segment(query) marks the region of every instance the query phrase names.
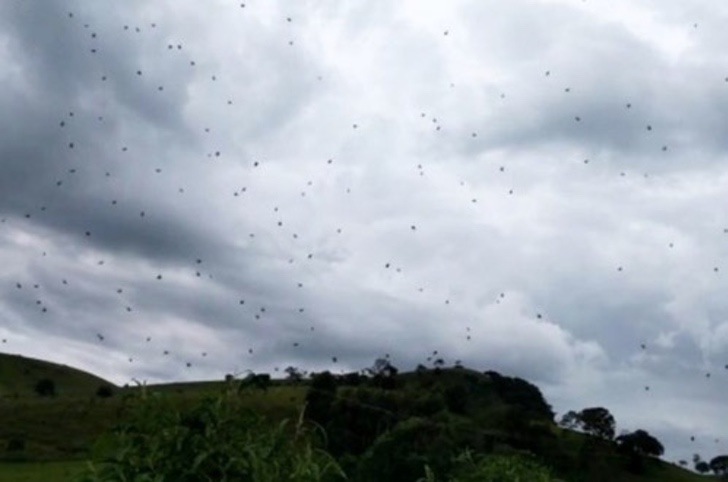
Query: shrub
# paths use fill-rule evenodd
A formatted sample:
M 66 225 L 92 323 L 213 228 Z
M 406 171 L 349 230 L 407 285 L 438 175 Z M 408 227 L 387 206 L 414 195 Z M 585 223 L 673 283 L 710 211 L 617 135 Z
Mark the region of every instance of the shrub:
M 110 386 L 106 385 L 102 385 L 97 388 L 96 392 L 96 396 L 100 398 L 109 398 L 113 396 L 113 390 Z
M 34 389 L 37 394 L 42 397 L 52 397 L 56 395 L 56 389 L 54 381 L 48 378 L 43 378 L 36 383 Z
M 79 477 L 78 482 L 144 481 L 157 482 L 183 482 L 244 480 L 254 482 L 270 482 L 284 480 L 295 482 L 315 482 L 341 480 L 344 476 L 334 459 L 328 454 L 318 448 L 317 434 L 301 421 L 293 427 L 287 421 L 275 426 L 248 410 L 243 410 L 231 395 L 205 399 L 191 410 L 180 412 L 158 393 L 149 397 L 134 400 L 130 421 L 99 440 L 94 450 L 94 462 L 89 462 L 86 472 Z
M 26 443 L 24 439 L 19 437 L 13 437 L 7 441 L 6 448 L 6 452 L 20 452 L 25 450 Z
M 425 464 L 429 464 L 438 473 L 447 473 L 451 464 L 451 459 L 456 453 L 456 443 L 451 432 L 449 425 L 421 418 L 413 417 L 396 425 L 393 429 L 380 436 L 360 459 L 357 469 L 358 480 L 384 480 L 410 481 L 415 480 L 421 474 L 422 468 Z
M 531 457 L 520 455 L 497 455 L 493 454 L 474 456 L 467 450 L 454 459 L 454 467 L 450 475 L 446 480 L 453 482 L 512 482 L 516 481 L 541 482 L 554 482 L 557 480 L 552 475 L 550 470 Z M 424 470 L 426 475 L 417 482 L 436 482 L 435 472 L 427 464 Z

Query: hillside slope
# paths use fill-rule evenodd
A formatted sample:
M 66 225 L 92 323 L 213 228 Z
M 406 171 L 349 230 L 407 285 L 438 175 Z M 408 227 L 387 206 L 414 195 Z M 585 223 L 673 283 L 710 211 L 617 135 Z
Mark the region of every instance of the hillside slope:
M 35 386 L 40 380 L 48 379 L 53 381 L 58 396 L 63 397 L 93 396 L 100 385 L 106 385 L 114 388 L 114 384 L 95 375 L 75 368 L 38 359 L 30 358 L 14 354 L 0 353 L 0 398 L 36 397 Z

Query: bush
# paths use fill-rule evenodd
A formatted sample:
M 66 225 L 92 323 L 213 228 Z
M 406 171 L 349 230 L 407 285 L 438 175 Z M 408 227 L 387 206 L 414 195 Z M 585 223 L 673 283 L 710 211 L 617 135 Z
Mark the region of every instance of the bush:
M 396 425 L 392 430 L 380 436 L 360 459 L 357 469 L 356 480 L 399 481 L 414 481 L 422 472 L 422 467 L 428 463 L 438 473 L 448 473 L 452 458 L 456 453 L 456 443 L 448 425 L 421 418 L 414 417 Z
M 516 481 L 541 482 L 554 482 L 557 480 L 552 475 L 550 470 L 531 457 L 520 455 L 499 455 L 491 454 L 474 457 L 470 451 L 466 451 L 454 459 L 454 467 L 450 475 L 446 480 L 453 482 L 512 482 Z M 418 480 L 418 482 L 436 482 L 435 472 L 426 464 L 425 469 L 425 477 Z
M 7 441 L 6 448 L 6 452 L 20 452 L 25 450 L 26 443 L 24 439 L 19 437 L 13 437 Z
M 334 459 L 318 447 L 316 434 L 300 421 L 294 427 L 285 421 L 275 427 L 249 410 L 242 409 L 235 398 L 229 395 L 206 399 L 191 410 L 182 413 L 176 410 L 168 400 L 157 393 L 149 397 L 134 400 L 130 422 L 123 425 L 114 432 L 101 438 L 94 450 L 94 462 L 89 462 L 86 472 L 78 478 L 78 482 L 143 481 L 158 482 L 187 482 L 232 480 L 244 480 L 254 482 L 271 482 L 285 480 L 296 482 L 313 482 L 342 480 L 344 476 Z
M 43 378 L 36 383 L 34 389 L 37 394 L 42 397 L 52 397 L 56 395 L 56 389 L 54 381 L 48 378 Z
M 102 385 L 97 388 L 96 392 L 96 396 L 100 398 L 109 398 L 113 396 L 113 390 L 110 386 L 106 385 Z

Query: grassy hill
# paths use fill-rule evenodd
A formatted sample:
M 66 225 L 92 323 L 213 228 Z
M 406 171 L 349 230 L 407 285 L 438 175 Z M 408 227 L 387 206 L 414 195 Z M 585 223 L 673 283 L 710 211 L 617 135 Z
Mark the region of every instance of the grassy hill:
M 0 353 L 0 399 L 27 397 L 36 397 L 35 386 L 40 380 L 47 379 L 53 380 L 56 391 L 60 396 L 68 397 L 87 396 L 94 395 L 99 386 L 105 385 L 114 388 L 113 384 L 93 374 L 71 367 L 33 358 L 29 358 L 18 355 Z
M 432 444 L 453 447 L 465 443 L 486 453 L 532 453 L 567 481 L 654 482 L 699 482 L 707 478 L 657 459 L 647 457 L 642 474 L 631 474 L 613 441 L 596 441 L 593 437 L 557 426 L 550 408 L 536 387 L 521 379 L 461 368 L 423 369 L 407 373 L 388 373 L 365 377 L 353 374 L 315 378 L 294 383 L 274 380 L 266 387 L 248 386 L 235 395 L 242 405 L 273 420 L 295 419 L 306 402 L 306 415 L 326 429 L 329 450 L 351 474 L 366 473 L 368 460 L 376 467 L 382 464 L 375 458 L 390 455 L 395 461 L 413 456 L 416 472 L 421 470 Z M 198 405 L 204 398 L 219 394 L 231 385 L 223 381 L 160 384 L 143 387 L 118 387 L 96 376 L 70 367 L 14 355 L 0 355 L 0 481 L 70 481 L 89 456 L 94 440 L 129 419 L 131 407 L 144 391 L 158 394 L 183 413 Z M 52 379 L 57 389 L 57 397 L 41 397 L 33 390 L 37 381 L 44 378 Z M 98 397 L 99 385 L 112 388 L 111 397 Z M 391 480 L 380 475 L 353 480 Z M 412 482 L 425 473 L 419 472 Z

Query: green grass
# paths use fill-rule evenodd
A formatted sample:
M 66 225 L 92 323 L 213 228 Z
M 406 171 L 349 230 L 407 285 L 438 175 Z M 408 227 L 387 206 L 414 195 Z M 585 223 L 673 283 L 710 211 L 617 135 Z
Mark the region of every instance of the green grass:
M 10 399 L 0 400 L 0 481 L 57 482 L 73 481 L 73 475 L 83 468 L 96 438 L 124 420 L 129 415 L 128 395 L 140 391 L 138 387 L 121 388 L 112 398 L 58 396 L 54 398 L 41 398 L 34 395 Z M 295 418 L 304 401 L 306 390 L 304 386 L 277 384 L 265 392 L 254 389 L 246 389 L 239 395 L 245 406 L 272 419 Z M 160 392 L 169 397 L 175 406 L 181 409 L 192 407 L 205 397 L 219 393 L 225 386 L 223 382 L 202 382 L 181 384 L 150 386 L 146 388 L 149 392 Z M 19 452 L 8 452 L 4 449 L 11 438 L 22 438 L 25 442 L 25 449 Z
M 77 474 L 85 467 L 86 463 L 82 461 L 58 461 L 60 462 L 28 463 L 0 463 L 0 480 L 4 482 L 72 482 Z
M 114 388 L 113 384 L 97 376 L 68 366 L 22 356 L 0 353 L 0 399 L 11 399 L 36 396 L 34 390 L 36 382 L 44 378 L 48 378 L 54 381 L 59 396 L 67 397 L 93 396 L 100 385 L 107 385 Z
M 90 448 L 97 437 L 125 420 L 129 410 L 127 399 L 129 393 L 139 391 L 134 388 L 129 388 L 108 399 L 93 397 L 78 398 L 66 397 L 47 398 L 27 397 L 11 400 L 0 400 L 0 461 L 21 457 L 27 460 L 59 460 L 80 459 L 87 456 Z M 305 398 L 305 387 L 280 385 L 272 387 L 266 392 L 258 390 L 245 390 L 240 395 L 246 406 L 274 420 L 295 417 Z M 146 389 L 151 392 L 159 391 L 169 397 L 177 408 L 182 409 L 194 406 L 204 397 L 218 393 L 223 385 L 214 387 L 209 384 L 202 384 L 198 387 L 188 384 L 180 391 L 176 388 L 150 386 Z M 25 441 L 25 450 L 14 454 L 5 451 L 8 442 L 15 437 Z

